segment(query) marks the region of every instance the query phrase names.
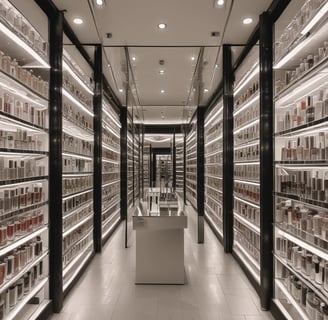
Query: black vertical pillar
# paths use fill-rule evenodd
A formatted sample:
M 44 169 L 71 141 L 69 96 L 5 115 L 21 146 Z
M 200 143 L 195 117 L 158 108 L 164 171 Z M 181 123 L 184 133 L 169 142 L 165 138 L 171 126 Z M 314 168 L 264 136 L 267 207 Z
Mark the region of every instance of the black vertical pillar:
M 184 130 L 183 143 L 183 200 L 185 205 L 187 204 L 186 199 L 186 133 Z
M 204 195 L 204 112 L 205 108 L 198 107 L 197 110 L 197 202 L 198 224 L 198 243 L 204 243 L 204 200 L 205 202 Z
M 273 61 L 272 44 L 272 23 L 269 15 L 266 12 L 260 15 L 260 113 L 261 117 L 260 122 L 260 225 L 261 229 L 260 246 L 261 290 L 260 298 L 261 300 L 261 307 L 266 310 L 269 310 L 273 289 L 273 258 L 272 254 L 273 246 L 273 194 L 274 186 L 273 179 L 274 173 L 272 169 L 273 159 L 273 78 L 272 65 Z
M 125 220 L 127 216 L 127 200 L 128 202 L 127 195 L 128 197 L 127 188 L 128 188 L 127 183 L 127 117 L 128 113 L 127 108 L 124 107 L 120 109 L 120 115 L 121 129 L 120 133 L 121 153 L 121 171 L 120 175 L 121 179 L 121 191 L 121 220 Z
M 174 192 L 176 189 L 176 137 L 174 132 L 173 137 L 172 154 L 173 171 L 173 181 L 172 185 Z
M 93 203 L 94 207 L 94 246 L 95 252 L 101 252 L 102 242 L 102 172 L 102 94 L 103 88 L 102 65 L 102 48 L 100 44 L 95 47 L 94 62 L 94 79 L 95 83 L 93 103 L 94 103 L 94 199 Z
M 153 168 L 152 163 L 153 165 L 152 152 L 152 147 L 150 144 L 149 153 L 149 165 L 148 169 L 150 174 L 149 175 L 149 187 L 151 188 L 153 185 Z
M 49 262 L 50 284 L 50 298 L 53 302 L 53 312 L 60 312 L 63 305 L 62 244 L 62 147 L 62 64 L 63 42 L 63 22 L 64 18 L 62 12 L 57 12 L 50 20 L 50 37 L 49 41 L 50 45 L 49 55 L 51 68 L 50 72 L 49 111 L 49 205 Z
M 232 60 L 231 45 L 223 45 L 223 242 L 225 253 L 232 253 L 233 237 L 233 75 Z

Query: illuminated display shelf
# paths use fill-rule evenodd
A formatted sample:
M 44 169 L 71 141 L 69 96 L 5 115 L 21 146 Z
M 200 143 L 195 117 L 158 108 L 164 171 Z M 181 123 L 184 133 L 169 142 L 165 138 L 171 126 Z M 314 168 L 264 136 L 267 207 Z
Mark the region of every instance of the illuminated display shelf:
M 93 92 L 91 89 L 91 84 L 83 81 L 82 69 L 73 59 L 65 49 L 63 51 L 63 79 L 64 87 L 62 91 L 63 95 L 63 103 L 72 115 L 70 118 L 63 113 L 63 132 L 71 137 L 75 144 L 85 145 L 85 141 L 90 144 L 90 149 L 86 149 L 80 148 L 78 152 L 74 151 L 68 151 L 70 148 L 63 149 L 62 156 L 74 159 L 81 161 L 81 165 L 77 168 L 75 168 L 74 173 L 68 174 L 62 171 L 63 185 L 65 180 L 69 187 L 69 180 L 75 179 L 76 183 L 82 183 L 86 184 L 82 188 L 73 187 L 73 181 L 71 185 L 72 190 L 66 190 L 66 193 L 62 192 L 62 199 L 63 203 L 76 199 L 85 199 L 78 208 L 74 208 L 71 212 L 63 212 L 62 214 L 65 221 L 69 221 L 73 217 L 77 220 L 72 224 L 68 224 L 63 230 L 62 238 L 63 246 L 63 273 L 63 290 L 65 291 L 67 287 L 77 276 L 76 268 L 72 272 L 68 271 L 75 262 L 77 257 L 81 263 L 80 268 L 86 263 L 85 257 L 89 255 L 89 251 L 79 250 L 73 249 L 85 247 L 83 241 L 90 233 L 90 224 L 93 225 L 93 210 L 89 211 L 87 215 L 83 215 L 77 214 L 86 208 L 94 201 L 89 199 L 93 194 L 93 144 L 94 140 L 93 129 L 93 115 L 92 109 Z M 86 100 L 90 102 L 91 106 L 87 105 Z M 79 117 L 74 118 L 75 112 Z M 85 74 L 83 78 L 88 78 Z M 84 168 L 88 168 L 86 173 Z M 78 179 L 88 179 L 86 180 L 76 180 Z M 62 143 L 64 146 L 64 139 Z
M 321 158 L 303 157 L 303 153 L 298 153 L 294 158 L 284 158 L 284 151 L 295 140 L 297 144 L 295 150 L 301 150 L 301 141 L 311 141 L 310 149 L 316 148 L 317 145 L 312 146 L 313 140 L 318 139 L 320 134 L 327 137 L 328 112 L 325 108 L 317 108 L 321 103 L 324 107 L 328 102 L 327 90 L 328 72 L 328 60 L 327 55 L 320 55 L 320 50 L 327 38 L 328 23 L 326 17 L 328 10 L 328 1 L 322 1 L 319 8 L 303 6 L 299 12 L 295 12 L 295 17 L 303 10 L 314 10 L 307 17 L 308 21 L 294 34 L 295 40 L 283 53 L 277 45 L 276 50 L 277 59 L 274 64 L 276 87 L 274 99 L 275 113 L 275 159 L 274 163 L 276 180 L 274 213 L 275 217 L 274 232 L 275 238 L 287 241 L 324 261 L 328 261 L 328 251 L 321 246 L 320 237 L 306 230 L 306 238 L 302 230 L 289 224 L 281 223 L 279 213 L 287 205 L 294 210 L 295 206 L 299 206 L 305 210 L 320 212 L 321 218 L 328 218 L 328 198 L 324 194 L 324 199 L 314 196 L 321 191 L 319 184 L 306 184 L 305 189 L 310 189 L 310 192 L 301 193 L 298 188 L 284 188 L 284 180 L 288 181 L 294 176 L 309 174 L 320 182 L 320 173 L 326 170 L 328 157 Z M 285 283 L 286 279 L 281 280 L 281 270 L 286 270 L 290 274 L 295 275 L 305 286 L 313 291 L 318 299 L 327 309 L 328 303 L 328 292 L 313 279 L 291 265 L 286 258 L 280 255 L 279 247 L 275 246 L 274 251 L 275 279 L 274 302 L 280 311 L 287 319 L 294 320 L 301 318 L 306 320 L 313 319 L 307 311 L 288 289 Z M 316 59 L 308 62 L 307 69 L 298 63 L 312 56 L 316 55 Z M 289 121 L 289 114 L 297 114 L 297 121 Z M 302 215 L 302 219 L 308 221 L 310 216 L 306 213 Z M 282 32 L 287 33 L 291 23 Z M 320 154 L 322 146 L 318 144 L 318 151 Z M 305 37 L 303 32 L 311 30 Z M 297 217 L 295 224 L 301 218 Z
M 1 262 L 5 262 L 8 257 L 17 253 L 22 258 L 23 249 L 38 238 L 42 244 L 42 251 L 34 254 L 32 259 L 21 265 L 11 274 L 3 275 L 0 291 L 2 300 L 1 317 L 7 320 L 21 318 L 32 319 L 31 314 L 41 312 L 49 305 L 49 266 L 48 182 L 49 135 L 48 128 L 49 92 L 48 78 L 49 74 L 48 53 L 48 45 L 28 20 L 8 0 L 1 0 L 0 35 L 1 41 L 0 87 L 1 91 L 0 114 L 1 138 L 0 159 L 2 163 L 0 186 L 2 206 L 0 220 L 2 237 L 0 251 Z M 43 267 L 41 271 L 36 277 L 35 284 L 9 307 L 9 291 L 15 291 L 26 274 L 35 268 L 39 269 L 41 263 Z M 19 233 L 16 229 L 16 225 L 21 226 L 20 221 L 32 222 L 32 216 L 37 218 L 37 223 L 25 232 Z M 33 305 L 28 302 L 40 292 L 43 297 L 38 305 Z M 25 32 L 32 32 L 35 38 L 31 41 L 23 32 L 22 24 L 25 28 Z M 20 21 L 22 26 L 15 26 L 8 16 L 9 12 L 15 20 Z M 13 237 L 9 237 L 10 227 L 14 225 Z M 16 194 L 15 200 L 11 194 L 6 196 L 7 190 Z M 21 65 L 22 61 L 26 65 L 31 64 L 27 70 Z
M 112 224 L 117 222 L 112 216 L 120 213 L 120 207 L 115 210 L 116 205 L 120 206 L 120 161 L 113 161 L 111 166 L 107 165 L 112 162 L 109 157 L 106 157 L 106 152 L 103 152 L 102 165 L 102 204 L 102 239 L 107 235 L 107 231 L 111 228 Z M 102 126 L 103 136 L 106 132 L 106 138 L 115 142 L 115 146 L 109 144 L 103 141 L 102 145 L 103 151 L 111 151 L 118 155 L 118 159 L 120 159 L 120 127 L 121 127 L 119 118 L 114 109 L 104 96 L 103 98 L 102 113 L 102 118 L 111 122 L 111 124 L 107 124 Z M 110 180 L 104 180 L 104 177 L 109 174 L 112 174 Z M 114 174 L 119 174 L 118 178 L 112 178 Z M 115 211 L 111 211 L 113 207 Z
M 234 93 L 233 129 L 234 153 L 234 187 L 233 200 L 234 204 L 233 208 L 234 230 L 235 236 L 233 242 L 233 250 L 239 261 L 259 286 L 260 282 L 260 250 L 259 241 L 261 234 L 259 225 L 255 224 L 255 220 L 249 219 L 238 211 L 239 205 L 249 206 L 246 201 L 252 202 L 247 195 L 249 189 L 252 196 L 256 193 L 251 189 L 254 188 L 259 192 L 260 185 L 259 178 L 259 169 L 256 174 L 254 165 L 259 165 L 260 153 L 256 154 L 255 150 L 260 145 L 259 132 L 260 119 L 259 112 L 259 102 L 260 98 L 259 89 L 259 52 L 258 47 L 254 46 L 236 72 L 236 79 Z M 261 209 L 258 203 L 256 208 L 251 207 L 253 211 Z M 245 166 L 250 166 L 250 169 L 245 172 Z M 246 178 L 247 175 L 252 176 L 252 179 Z

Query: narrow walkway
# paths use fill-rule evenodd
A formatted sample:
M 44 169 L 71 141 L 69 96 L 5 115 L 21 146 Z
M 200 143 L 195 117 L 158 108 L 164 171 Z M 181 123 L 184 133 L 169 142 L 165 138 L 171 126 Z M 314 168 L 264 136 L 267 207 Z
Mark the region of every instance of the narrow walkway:
M 95 257 L 86 272 L 67 297 L 61 313 L 51 316 L 50 320 L 192 320 L 269 320 L 273 319 L 270 313 L 261 311 L 259 300 L 258 296 L 239 266 L 232 256 L 225 254 L 221 245 L 209 227 L 205 224 L 205 244 L 197 244 L 193 238 L 193 228 L 188 228 L 185 232 L 185 266 L 188 284 L 182 285 L 134 285 L 135 261 L 135 246 L 124 250 L 124 224 L 122 223 L 103 249 L 103 253 Z

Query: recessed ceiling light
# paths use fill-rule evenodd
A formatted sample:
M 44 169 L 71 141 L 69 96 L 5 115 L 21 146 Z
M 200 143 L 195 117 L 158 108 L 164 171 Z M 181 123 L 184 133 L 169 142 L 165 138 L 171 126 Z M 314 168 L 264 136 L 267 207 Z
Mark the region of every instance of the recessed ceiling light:
M 96 4 L 99 6 L 102 6 L 104 4 L 104 0 L 96 0 Z
M 166 91 L 162 89 L 160 92 L 163 93 Z
M 123 89 L 119 89 L 119 92 L 123 92 Z
M 132 60 L 135 61 L 136 59 L 135 55 L 134 57 L 133 55 Z
M 217 5 L 219 6 L 223 6 L 225 1 L 223 0 L 217 0 Z
M 209 90 L 208 89 L 204 89 L 204 92 L 208 92 Z
M 168 26 L 164 23 L 159 23 L 158 26 L 158 28 L 163 29 L 164 29 Z
M 74 18 L 73 21 L 75 24 L 83 24 L 83 20 L 80 18 Z
M 193 57 L 192 55 L 191 60 L 194 61 L 195 59 L 194 55 Z
M 109 63 L 108 65 L 109 69 L 111 66 Z
M 253 19 L 249 17 L 248 18 L 244 18 L 243 20 L 243 24 L 248 25 L 246 24 L 251 24 L 253 21 Z
M 164 73 L 164 70 L 160 70 L 159 73 L 161 75 L 165 74 Z

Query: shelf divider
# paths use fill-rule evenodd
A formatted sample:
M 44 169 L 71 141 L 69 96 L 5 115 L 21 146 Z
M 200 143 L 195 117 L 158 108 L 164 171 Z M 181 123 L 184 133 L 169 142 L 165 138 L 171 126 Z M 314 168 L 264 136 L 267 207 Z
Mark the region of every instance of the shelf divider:
M 260 66 L 260 79 L 259 83 L 260 89 L 260 148 L 260 228 L 261 232 L 260 243 L 260 264 L 261 270 L 260 275 L 261 279 L 260 296 L 261 307 L 265 310 L 269 310 L 273 292 L 273 257 L 272 253 L 273 247 L 273 193 L 267 190 L 274 190 L 274 184 L 273 179 L 275 170 L 271 169 L 274 160 L 273 153 L 273 60 L 273 52 L 272 45 L 273 41 L 272 32 L 273 27 L 270 15 L 266 11 L 260 15 L 260 44 L 259 48 Z

